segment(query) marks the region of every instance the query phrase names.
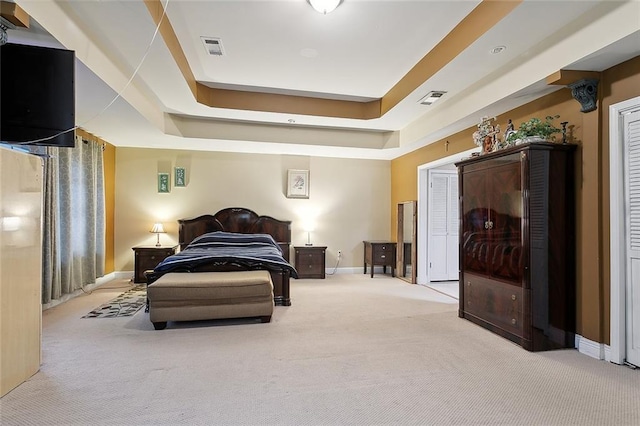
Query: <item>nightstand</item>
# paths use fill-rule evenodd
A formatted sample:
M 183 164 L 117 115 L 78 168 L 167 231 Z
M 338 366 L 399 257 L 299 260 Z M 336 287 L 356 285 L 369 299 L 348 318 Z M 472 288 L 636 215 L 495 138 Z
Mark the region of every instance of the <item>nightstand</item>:
M 375 265 L 383 265 L 383 272 L 386 273 L 386 267 L 390 265 L 392 277 L 395 277 L 396 256 L 396 242 L 380 241 L 363 241 L 364 245 L 364 273 L 367 274 L 367 264 L 371 265 L 371 277 L 373 278 Z
M 177 246 L 171 247 L 141 246 L 137 247 L 133 247 L 134 255 L 134 283 L 146 283 L 146 278 L 144 274 L 145 271 L 154 269 L 159 263 L 167 257 L 174 254 Z
M 295 267 L 298 273 L 298 278 L 316 278 L 325 279 L 325 258 L 326 246 L 295 246 Z

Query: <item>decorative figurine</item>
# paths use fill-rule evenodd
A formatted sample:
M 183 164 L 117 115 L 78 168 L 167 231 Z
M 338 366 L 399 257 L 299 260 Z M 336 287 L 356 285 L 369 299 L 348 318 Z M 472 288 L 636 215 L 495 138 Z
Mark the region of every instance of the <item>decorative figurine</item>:
M 494 117 L 490 118 L 486 116 L 481 118 L 481 122 L 478 124 L 477 129 L 473 134 L 474 143 L 478 146 L 483 148 L 481 154 L 485 154 L 493 151 L 497 147 L 498 142 L 497 134 L 500 133 L 500 126 L 491 123 L 497 119 Z
M 509 141 L 509 136 L 514 133 L 515 133 L 515 130 L 514 125 L 511 119 L 509 119 L 508 122 L 504 135 L 504 143 L 505 147 L 511 146 L 514 144 L 513 143 Z

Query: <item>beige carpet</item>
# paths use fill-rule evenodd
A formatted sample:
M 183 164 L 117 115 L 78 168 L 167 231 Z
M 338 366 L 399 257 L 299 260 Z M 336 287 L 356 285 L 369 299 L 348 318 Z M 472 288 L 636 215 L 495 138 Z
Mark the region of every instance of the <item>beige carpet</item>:
M 88 310 L 113 298 L 124 289 L 96 291 L 44 312 L 43 363 L 40 373 L 1 399 L 1 425 L 371 425 L 382 424 L 405 425 L 640 425 L 640 372 L 589 358 L 573 350 L 531 353 L 457 316 L 457 301 L 436 291 L 379 275 L 335 275 L 323 280 L 293 280 L 291 307 L 276 307 L 271 324 L 235 320 L 171 324 L 167 330 L 155 331 L 142 309 L 135 316 L 91 321 L 79 318 Z

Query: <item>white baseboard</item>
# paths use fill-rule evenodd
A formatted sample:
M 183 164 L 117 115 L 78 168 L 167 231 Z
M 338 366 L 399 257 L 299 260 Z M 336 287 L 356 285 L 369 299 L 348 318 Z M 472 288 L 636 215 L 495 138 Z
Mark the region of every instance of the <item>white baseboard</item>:
M 102 285 L 116 278 L 116 272 L 112 272 L 108 274 L 107 274 L 102 277 L 97 278 L 95 283 L 90 285 L 94 287 L 94 288 Z
M 328 275 L 347 274 L 360 274 L 364 275 L 364 269 L 363 265 L 358 267 L 345 267 L 337 268 L 335 274 L 333 272 L 335 268 L 326 268 L 324 272 Z M 383 274 L 383 266 L 376 266 L 374 269 L 374 274 Z M 371 270 L 369 266 L 367 268 L 367 275 L 371 275 Z M 387 267 L 387 271 L 386 275 L 390 276 L 390 267 Z
M 75 292 L 62 296 L 60 299 L 53 300 L 49 303 L 42 305 L 42 311 L 52 308 L 87 292 L 90 292 L 95 289 L 116 278 L 117 273 L 113 272 L 97 278 L 95 282 L 87 285 L 83 286 L 83 289 L 76 290 Z
M 575 345 L 579 352 L 586 355 L 596 359 L 603 360 L 607 359 L 607 355 L 610 360 L 610 348 L 606 345 L 602 343 L 595 342 L 576 334 L 575 339 Z
M 133 279 L 134 273 L 134 271 L 119 271 L 115 272 L 115 279 Z
M 610 362 L 612 362 L 611 349 L 612 348 L 608 345 L 604 345 L 604 357 L 605 361 Z

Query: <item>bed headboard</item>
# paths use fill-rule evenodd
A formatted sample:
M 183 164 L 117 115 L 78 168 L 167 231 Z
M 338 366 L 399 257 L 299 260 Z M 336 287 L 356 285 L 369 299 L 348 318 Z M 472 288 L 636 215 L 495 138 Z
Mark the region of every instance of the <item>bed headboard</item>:
M 259 233 L 270 234 L 278 243 L 283 251 L 288 261 L 289 247 L 291 240 L 291 221 L 286 221 L 275 219 L 269 216 L 259 215 L 251 210 L 244 208 L 225 208 L 212 215 L 204 215 L 191 219 L 184 219 L 178 220 L 179 228 L 179 240 L 180 250 L 185 248 L 196 237 L 209 232 L 221 231 L 241 233 Z

